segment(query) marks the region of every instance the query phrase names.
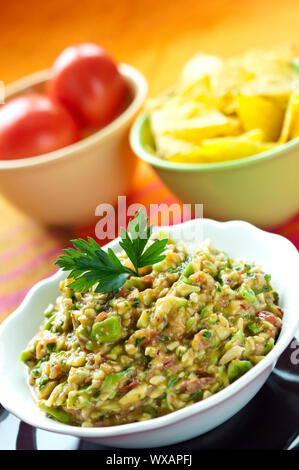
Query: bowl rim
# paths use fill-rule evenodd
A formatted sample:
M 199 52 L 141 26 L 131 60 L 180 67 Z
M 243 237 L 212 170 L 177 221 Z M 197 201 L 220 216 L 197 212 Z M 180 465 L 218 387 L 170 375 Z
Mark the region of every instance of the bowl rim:
M 276 148 L 246 157 L 222 162 L 206 163 L 188 163 L 172 162 L 158 157 L 150 153 L 142 143 L 141 138 L 141 133 L 143 128 L 149 119 L 148 113 L 142 113 L 135 121 L 130 131 L 130 144 L 133 151 L 139 158 L 155 167 L 169 170 L 187 172 L 208 172 L 220 170 L 230 170 L 256 164 L 263 161 L 281 157 L 289 150 L 295 147 L 299 147 L 299 137 L 283 144 Z
M 72 144 L 48 153 L 31 157 L 16 159 L 0 160 L 0 170 L 9 170 L 37 166 L 46 163 L 65 158 L 70 156 L 77 151 L 81 151 L 96 143 L 109 137 L 121 129 L 138 111 L 141 107 L 146 97 L 148 90 L 148 85 L 145 76 L 138 70 L 134 67 L 125 63 L 121 63 L 118 67 L 119 71 L 132 86 L 134 95 L 132 100 L 123 112 L 107 125 L 101 129 L 84 138 Z M 5 98 L 8 98 L 29 88 L 47 81 L 50 75 L 50 69 L 44 69 L 19 79 L 7 85 L 6 88 Z
M 207 399 L 171 413 L 167 415 L 146 421 L 107 427 L 84 428 L 63 424 L 41 415 L 39 421 L 26 414 L 26 410 L 16 413 L 7 401 L 5 393 L 0 386 L 0 401 L 5 408 L 20 419 L 35 427 L 53 432 L 87 438 L 105 438 L 123 436 L 141 432 L 151 431 L 161 427 L 166 427 L 178 423 L 196 413 L 203 412 L 222 404 L 233 396 L 238 393 L 275 363 L 277 359 L 293 338 L 299 325 L 299 319 L 292 318 L 291 326 L 285 329 L 285 334 L 281 334 L 279 340 L 265 358 L 256 365 L 239 379 L 222 390 Z M 299 253 L 294 245 L 288 240 L 282 236 L 264 231 L 247 222 L 241 221 L 218 222 L 211 219 L 203 219 L 205 224 L 210 224 L 220 230 L 226 227 L 233 229 L 242 229 L 250 230 L 257 239 L 262 239 L 261 243 L 265 244 L 270 239 L 279 241 L 291 254 L 293 262 L 299 267 Z M 53 275 L 37 283 L 29 292 L 21 304 L 0 326 L 0 341 L 2 335 L 3 347 L 4 345 L 5 331 L 7 326 L 25 313 L 26 308 L 37 291 L 51 283 L 58 283 L 66 274 L 60 270 Z M 196 224 L 199 219 L 195 219 L 170 227 L 163 227 L 163 231 L 168 229 L 171 235 L 171 228 L 189 224 Z M 105 245 L 105 249 L 109 248 L 119 250 L 118 238 Z

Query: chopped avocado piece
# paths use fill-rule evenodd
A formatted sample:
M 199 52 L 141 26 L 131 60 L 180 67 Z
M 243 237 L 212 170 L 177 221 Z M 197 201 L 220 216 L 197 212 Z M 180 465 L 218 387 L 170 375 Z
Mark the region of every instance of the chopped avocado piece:
M 122 378 L 123 378 L 131 371 L 135 369 L 135 366 L 133 366 L 129 368 L 120 372 L 114 373 L 107 375 L 100 389 L 101 393 L 107 395 L 107 397 L 111 399 L 115 396 L 117 389 Z
M 178 268 L 178 263 L 182 264 L 181 263 L 179 260 L 173 263 L 172 259 L 170 255 L 171 254 L 166 254 L 165 258 L 163 260 L 153 264 L 152 267 L 153 271 L 160 272 L 166 272 L 170 270 L 170 269 L 174 269 Z
M 132 368 L 116 373 L 114 373 L 107 375 L 101 387 L 101 394 L 106 394 L 104 395 L 111 399 L 115 396 L 118 387 L 121 380 L 128 372 L 128 371 L 134 369 Z
M 263 355 L 266 355 L 267 354 L 273 349 L 275 341 L 274 342 L 274 338 L 270 338 L 266 344 L 265 345 L 263 349 Z
M 177 311 L 179 308 L 184 307 L 188 304 L 188 300 L 183 297 L 178 297 L 173 295 L 169 295 L 159 299 L 159 306 L 156 307 L 156 310 L 155 314 L 156 316 L 158 310 L 158 312 L 162 311 L 167 314 L 171 312 L 173 313 Z M 160 314 L 159 312 L 158 315 Z
M 137 327 L 140 328 L 145 328 L 147 327 L 149 323 L 150 311 L 148 310 L 144 310 L 140 316 L 137 322 Z
M 40 409 L 49 415 L 55 418 L 56 420 L 65 424 L 70 424 L 70 416 L 64 411 L 61 408 L 57 407 L 58 408 L 53 407 L 49 407 L 42 405 L 41 404 Z
M 269 305 L 267 305 L 267 309 L 272 313 L 280 318 L 281 316 L 281 311 L 280 307 L 277 306 L 273 304 Z
M 213 263 L 208 260 L 204 260 L 203 263 L 204 269 L 206 269 L 209 273 L 210 275 L 215 276 L 217 275 L 218 269 Z
M 55 313 L 55 314 L 51 316 L 44 326 L 43 329 L 46 330 L 50 330 L 55 319 L 57 315 L 57 313 Z
M 229 341 L 225 344 L 224 349 L 227 350 L 231 348 L 234 344 L 235 343 L 238 345 L 243 345 L 244 343 L 245 338 L 244 333 L 240 330 L 233 334 L 233 335 Z
M 194 267 L 192 262 L 190 262 L 186 267 L 183 273 L 184 276 L 188 278 L 190 275 L 194 273 Z
M 39 381 L 39 390 L 40 390 L 47 384 L 50 379 L 47 375 L 43 374 L 42 374 Z
M 264 357 L 264 355 L 250 355 L 250 357 L 249 358 L 252 364 L 256 364 L 261 361 Z
M 180 307 L 184 307 L 188 304 L 188 300 L 182 297 L 180 297 L 172 296 L 173 307 L 180 308 Z
M 209 304 L 203 308 L 201 309 L 200 314 L 201 318 L 206 318 L 213 313 L 213 304 L 211 303 Z
M 109 355 L 110 355 L 114 356 L 112 355 L 118 356 L 121 352 L 122 349 L 120 345 L 117 345 L 110 351 Z
M 124 283 L 123 287 L 128 289 L 135 288 L 136 288 L 141 291 L 145 289 L 150 283 L 143 280 L 137 277 L 133 276 L 132 276 Z
M 91 335 L 91 340 L 96 341 L 100 344 L 104 343 L 115 342 L 121 338 L 121 327 L 120 320 L 117 316 L 113 316 L 100 322 L 97 322 L 93 325 Z
M 28 360 L 32 359 L 32 356 L 30 352 L 25 350 L 21 352 L 20 357 L 20 361 L 24 362 L 25 364 Z
M 210 352 L 210 360 L 211 364 L 216 365 L 219 359 L 220 353 L 218 349 L 212 349 Z
M 247 327 L 250 332 L 251 333 L 255 335 L 257 334 L 263 329 L 261 325 L 257 322 L 253 322 L 249 324 L 248 327 Z
M 255 304 L 256 302 L 256 297 L 254 292 L 251 288 L 247 288 L 243 285 L 242 284 L 239 290 L 240 294 L 243 298 L 251 303 Z
M 189 330 L 193 327 L 195 320 L 195 318 L 194 317 L 190 317 L 187 321 L 186 328 L 187 326 L 187 330 Z
M 252 368 L 252 365 L 250 361 L 241 361 L 237 359 L 236 359 L 232 361 L 231 361 L 228 367 L 228 377 L 231 383 L 237 379 Z
M 67 408 L 78 410 L 83 408 L 89 405 L 91 400 L 92 394 L 93 391 L 91 386 L 83 390 L 71 391 L 68 396 L 67 403 Z
M 220 283 L 221 282 L 215 281 L 215 287 L 217 292 L 222 292 L 222 287 Z
M 160 272 L 167 271 L 167 269 L 169 269 L 168 265 L 166 263 L 164 259 L 163 261 L 153 264 L 152 269 L 154 270 L 152 271 Z
M 49 304 L 47 308 L 45 309 L 44 314 L 45 317 L 48 318 L 52 315 L 54 310 L 54 306 L 53 304 Z

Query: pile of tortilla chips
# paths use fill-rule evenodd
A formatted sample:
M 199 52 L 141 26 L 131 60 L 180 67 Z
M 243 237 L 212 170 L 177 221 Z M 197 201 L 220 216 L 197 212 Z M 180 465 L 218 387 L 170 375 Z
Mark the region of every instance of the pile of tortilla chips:
M 271 51 L 250 51 L 241 56 L 227 59 L 205 54 L 198 54 L 185 64 L 176 88 L 172 93 L 149 102 L 148 107 L 150 124 L 156 147 L 156 156 L 171 161 L 189 163 L 210 163 L 242 158 L 269 150 L 299 136 L 299 64 L 295 49 L 289 44 Z

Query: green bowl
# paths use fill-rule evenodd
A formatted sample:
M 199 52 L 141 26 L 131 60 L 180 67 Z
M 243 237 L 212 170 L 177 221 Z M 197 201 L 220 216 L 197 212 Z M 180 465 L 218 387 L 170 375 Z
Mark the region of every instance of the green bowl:
M 167 186 L 183 203 L 204 204 L 204 216 L 220 220 L 242 219 L 262 227 L 272 227 L 285 222 L 299 211 L 299 138 L 293 140 L 276 149 L 240 159 L 218 163 L 202 164 L 186 164 L 166 161 L 155 156 L 155 145 L 147 115 L 141 115 L 135 122 L 131 129 L 130 138 L 131 147 L 138 157 L 150 164 L 161 179 Z

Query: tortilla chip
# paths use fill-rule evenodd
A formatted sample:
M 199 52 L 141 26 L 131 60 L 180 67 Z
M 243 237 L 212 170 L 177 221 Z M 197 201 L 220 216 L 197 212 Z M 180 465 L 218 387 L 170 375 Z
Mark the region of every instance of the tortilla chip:
M 279 140 L 280 143 L 284 143 L 299 136 L 299 89 L 295 89 L 290 96 L 289 101 L 285 115 L 281 133 Z
M 167 135 L 156 135 L 155 142 L 157 151 L 157 155 L 164 159 L 168 159 L 173 156 L 179 154 L 187 154 L 195 148 L 193 144 Z
M 227 137 L 215 139 L 209 139 L 202 142 L 201 149 L 204 155 L 206 161 L 224 161 L 247 157 L 251 155 L 263 152 L 274 148 L 278 144 L 272 143 L 261 142 L 250 138 L 246 138 L 246 133 L 242 136 L 235 137 Z
M 284 113 L 279 105 L 271 100 L 260 96 L 256 96 L 238 95 L 238 113 L 241 124 L 245 131 L 258 128 L 262 130 L 266 142 L 273 142 L 277 140 L 281 131 Z
M 245 157 L 268 150 L 291 139 L 299 136 L 299 62 L 295 60 L 297 53 L 295 49 L 289 42 L 269 51 L 259 50 L 251 50 L 239 56 L 226 59 L 206 54 L 197 54 L 187 62 L 183 68 L 177 88 L 171 93 L 151 103 L 149 110 L 150 123 L 157 149 L 157 156 L 174 161 L 197 163 L 218 161 Z
M 188 87 L 189 85 L 193 85 L 207 78 L 209 79 L 209 83 L 213 82 L 213 77 L 218 75 L 222 69 L 223 65 L 223 60 L 217 56 L 201 53 L 197 53 L 188 61 L 187 61 L 182 70 L 180 80 L 180 84 L 184 87 Z
M 170 135 L 176 138 L 188 141 L 196 145 L 200 143 L 204 139 L 226 135 L 233 135 L 239 132 L 239 124 L 236 119 L 228 117 L 216 110 L 204 110 L 200 116 L 184 120 L 169 124 L 165 130 L 165 135 Z
M 173 162 L 190 163 L 211 163 L 236 159 L 243 158 L 275 148 L 278 144 L 262 142 L 261 139 L 263 136 L 261 130 L 254 130 L 247 133 L 234 137 L 221 137 L 202 141 L 200 147 L 194 148 L 188 153 L 174 155 L 168 159 Z
M 182 121 L 184 121 L 201 115 L 206 109 L 204 104 L 194 101 L 184 101 L 176 95 L 170 98 L 162 105 L 154 110 L 149 114 L 150 123 L 154 134 L 162 134 L 171 127 Z

